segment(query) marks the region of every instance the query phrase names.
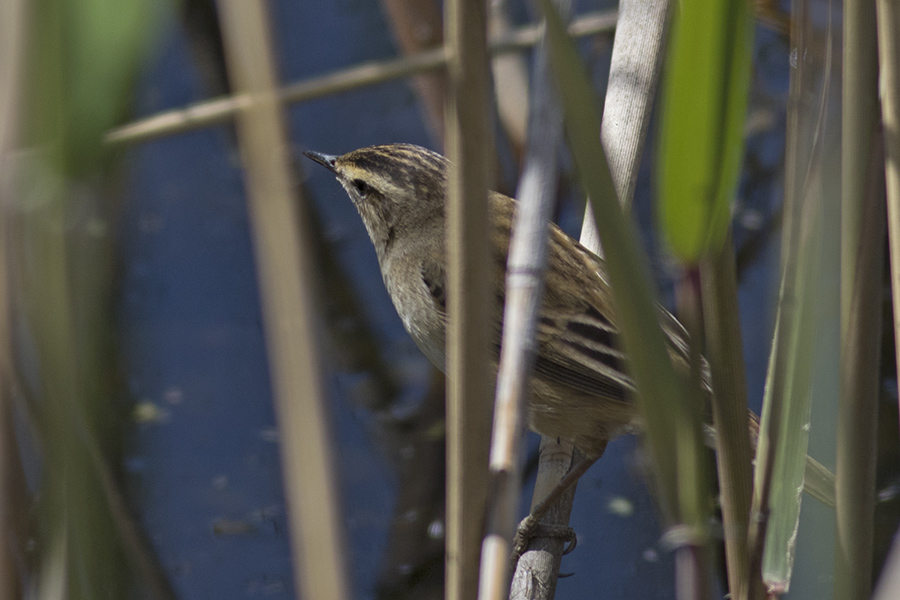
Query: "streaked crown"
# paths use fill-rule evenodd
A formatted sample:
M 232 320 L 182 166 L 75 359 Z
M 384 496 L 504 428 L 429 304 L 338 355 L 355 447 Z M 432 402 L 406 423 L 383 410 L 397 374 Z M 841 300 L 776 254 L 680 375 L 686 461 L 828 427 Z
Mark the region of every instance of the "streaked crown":
M 410 144 L 389 144 L 362 148 L 340 156 L 332 156 L 311 152 L 304 153 L 333 172 L 356 206 L 381 258 L 396 237 L 410 231 L 419 231 L 428 226 L 442 227 L 448 161 L 441 155 L 422 147 Z

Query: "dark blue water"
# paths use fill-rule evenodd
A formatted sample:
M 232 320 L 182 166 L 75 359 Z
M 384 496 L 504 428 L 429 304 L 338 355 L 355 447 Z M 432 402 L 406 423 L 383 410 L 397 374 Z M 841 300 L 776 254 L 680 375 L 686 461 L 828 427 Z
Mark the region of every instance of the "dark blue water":
M 125 153 L 131 176 L 127 204 L 122 216 L 123 274 L 119 311 L 131 399 L 156 417 L 134 426 L 128 467 L 133 501 L 162 564 L 181 598 L 294 598 L 275 421 L 272 407 L 254 264 L 240 166 L 229 129 L 223 126 L 139 145 Z M 559 582 L 559 598 L 672 598 L 672 558 L 657 543 L 661 533 L 635 450 L 635 438 L 616 440 L 580 484 L 571 523 L 579 535 L 578 549 L 563 560 L 562 571 L 576 574 Z M 340 481 L 353 589 L 357 598 L 371 598 L 384 558 L 398 478 L 396 452 L 385 438 L 380 416 L 358 399 L 366 374 L 345 370 L 338 348 L 326 338 L 324 348 L 332 423 L 339 448 Z M 313 164 L 301 164 L 307 189 L 321 221 L 321 233 L 359 302 L 361 317 L 400 381 L 395 411 L 413 410 L 428 384 L 428 366 L 402 328 L 383 287 L 372 248 L 355 210 L 331 176 Z M 271 3 L 283 81 L 294 81 L 364 61 L 396 55 L 378 3 L 349 0 L 333 2 L 281 2 Z M 422 121 L 414 93 L 401 80 L 289 108 L 289 136 L 296 147 L 338 154 L 369 144 L 402 141 L 436 147 Z M 173 25 L 146 76 L 136 105 L 143 116 L 205 97 L 182 30 Z M 745 339 L 752 395 L 759 402 L 768 345 L 767 313 L 758 311 Z M 771 251 L 765 251 L 744 274 L 741 303 L 764 306 L 771 300 Z M 646 177 L 639 187 L 638 214 L 649 236 L 651 185 Z M 780 165 L 783 141 L 760 141 L 759 155 Z M 754 210 L 772 212 L 772 189 L 763 189 L 747 200 Z M 599 52 L 593 56 L 593 71 L 604 74 L 609 53 Z M 579 209 L 576 205 L 562 211 L 572 234 Z

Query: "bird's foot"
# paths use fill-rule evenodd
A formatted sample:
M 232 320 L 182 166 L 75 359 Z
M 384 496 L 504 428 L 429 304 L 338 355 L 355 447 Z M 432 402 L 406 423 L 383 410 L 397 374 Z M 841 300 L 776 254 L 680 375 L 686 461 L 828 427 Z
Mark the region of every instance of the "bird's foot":
M 531 540 L 536 537 L 553 538 L 562 539 L 566 544 L 562 554 L 567 554 L 573 551 L 577 545 L 577 537 L 573 528 L 566 526 L 542 524 L 532 514 L 521 521 L 518 527 L 513 542 L 511 558 L 513 569 L 520 556 L 526 551 Z

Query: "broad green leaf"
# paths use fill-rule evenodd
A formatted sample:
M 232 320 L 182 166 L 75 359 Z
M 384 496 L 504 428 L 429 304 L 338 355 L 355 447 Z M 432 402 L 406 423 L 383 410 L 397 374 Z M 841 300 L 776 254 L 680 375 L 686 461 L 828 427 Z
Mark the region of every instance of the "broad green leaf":
M 39 0 L 34 3 L 34 28 L 30 70 L 33 75 L 29 82 L 30 141 L 51 150 L 54 162 L 65 174 L 82 175 L 97 167 L 108 149 L 102 142 L 103 135 L 126 116 L 131 107 L 132 91 L 140 61 L 147 56 L 160 20 L 157 16 L 167 10 L 166 0 L 81 0 L 74 2 L 59 0 Z
M 753 25 L 748 0 L 684 0 L 678 3 L 673 25 L 665 78 L 658 173 L 660 201 L 658 207 L 661 229 L 671 249 L 678 258 L 687 263 L 694 263 L 702 254 L 718 250 L 730 225 L 731 205 L 743 158 L 743 135 L 750 76 Z
M 769 515 L 762 567 L 764 580 L 772 589 L 787 590 L 790 586 L 797 547 L 806 544 L 808 554 L 820 555 L 833 548 L 833 520 L 821 516 L 831 511 L 816 511 L 816 526 L 809 529 L 816 539 L 798 539 L 802 487 L 814 492 L 821 501 L 834 506 L 834 477 L 820 466 L 813 469 L 807 456 L 811 425 L 821 428 L 812 432 L 830 452 L 834 449 L 827 420 L 834 420 L 839 386 L 840 356 L 840 212 L 839 156 L 826 150 L 839 132 L 824 126 L 820 110 L 836 99 L 840 91 L 822 85 L 822 74 L 829 66 L 813 59 L 792 73 L 791 95 L 804 100 L 794 104 L 788 116 L 781 290 L 779 296 L 777 321 L 766 384 L 757 465 L 764 465 L 772 448 L 776 451 L 768 505 L 762 507 L 757 496 L 753 504 Z M 808 578 L 799 588 L 814 589 L 823 571 L 832 572 L 833 562 L 807 561 Z M 754 490 L 761 490 L 763 469 L 757 468 Z M 822 57 L 828 52 L 811 52 Z

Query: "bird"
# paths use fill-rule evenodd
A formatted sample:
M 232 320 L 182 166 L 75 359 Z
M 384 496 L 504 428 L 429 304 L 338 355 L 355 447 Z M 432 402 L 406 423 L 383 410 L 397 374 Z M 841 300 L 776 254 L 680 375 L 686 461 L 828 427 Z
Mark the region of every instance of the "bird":
M 622 348 L 603 260 L 550 222 L 547 271 L 537 325 L 534 367 L 528 383 L 527 424 L 532 431 L 571 442 L 592 462 L 599 458 L 610 440 L 638 427 L 633 385 Z M 331 171 L 346 191 L 360 215 L 373 244 L 387 291 L 408 333 L 428 359 L 443 372 L 446 364 L 447 282 L 445 202 L 449 161 L 438 153 L 413 144 L 398 143 L 365 147 L 337 156 L 308 151 L 303 154 Z M 499 362 L 508 249 L 518 203 L 511 197 L 493 191 L 487 193 L 490 227 L 491 331 L 492 366 L 496 369 Z M 689 362 L 686 330 L 667 310 L 658 309 L 672 359 L 687 373 Z
M 519 525 L 514 542 L 513 563 L 526 547 L 543 514 L 601 457 L 610 439 L 642 429 L 635 401 L 635 388 L 622 345 L 604 260 L 572 238 L 556 225 L 549 223 L 544 291 L 537 319 L 533 368 L 527 383 L 526 421 L 531 431 L 570 442 L 584 455 Z M 438 153 L 413 144 L 397 143 L 364 147 L 339 156 L 307 151 L 303 154 L 328 169 L 346 191 L 362 219 L 376 252 L 385 287 L 408 333 L 428 359 L 443 372 L 446 366 L 447 286 L 446 220 L 445 207 L 449 161 Z M 500 359 L 508 250 L 518 204 L 515 199 L 491 190 L 486 196 L 489 219 L 490 281 L 491 362 L 495 373 Z M 657 315 L 675 371 L 689 378 L 692 371 L 688 332 L 668 310 L 657 304 Z M 834 507 L 834 476 L 813 458 L 807 456 L 804 489 L 825 504 Z M 708 362 L 701 356 L 699 375 L 707 444 L 716 436 L 711 424 L 710 403 L 713 394 Z M 747 411 L 751 448 L 755 448 L 759 434 L 759 418 L 751 411 Z M 571 531 L 550 533 L 571 539 Z

